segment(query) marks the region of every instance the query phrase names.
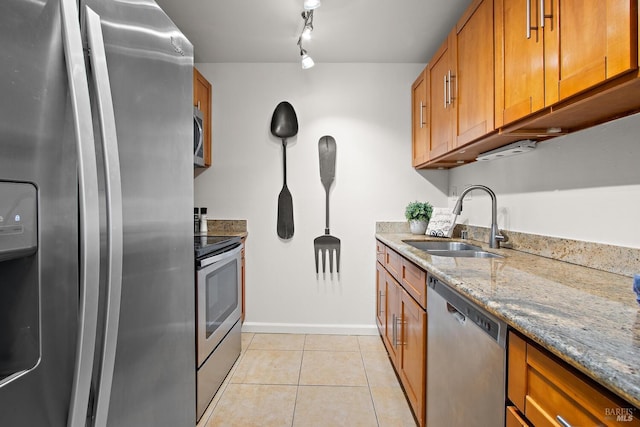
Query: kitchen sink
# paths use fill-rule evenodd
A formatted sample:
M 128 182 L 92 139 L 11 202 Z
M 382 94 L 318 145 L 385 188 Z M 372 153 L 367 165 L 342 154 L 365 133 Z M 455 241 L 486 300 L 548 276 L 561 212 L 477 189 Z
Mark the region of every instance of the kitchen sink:
M 446 241 L 418 241 L 404 240 L 403 242 L 408 244 L 418 249 L 425 251 L 465 251 L 469 250 L 474 251 L 482 251 L 481 247 L 462 242 Z
M 433 256 L 454 257 L 459 257 L 482 258 L 504 258 L 500 255 L 484 251 L 466 250 L 439 251 L 429 250 L 431 251 L 424 251 Z
M 488 252 L 483 251 L 481 247 L 462 242 L 436 241 L 417 241 L 405 240 L 403 242 L 413 247 L 423 251 L 433 256 L 454 257 L 488 258 L 501 258 L 503 256 Z

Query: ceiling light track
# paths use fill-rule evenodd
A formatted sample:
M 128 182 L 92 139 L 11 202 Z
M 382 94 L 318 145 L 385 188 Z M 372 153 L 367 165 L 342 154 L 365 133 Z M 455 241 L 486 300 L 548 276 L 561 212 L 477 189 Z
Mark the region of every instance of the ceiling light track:
M 314 61 L 307 53 L 306 49 L 303 48 L 303 41 L 307 41 L 311 39 L 311 34 L 314 28 L 313 25 L 314 10 L 320 6 L 321 4 L 320 0 L 304 0 L 303 8 L 305 8 L 301 14 L 304 23 L 303 28 L 297 42 L 300 51 L 302 68 L 307 69 L 314 66 Z

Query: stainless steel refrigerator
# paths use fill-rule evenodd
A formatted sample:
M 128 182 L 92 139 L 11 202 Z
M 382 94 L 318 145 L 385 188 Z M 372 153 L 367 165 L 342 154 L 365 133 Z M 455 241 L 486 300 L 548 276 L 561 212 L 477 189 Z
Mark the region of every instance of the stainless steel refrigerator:
M 192 76 L 193 52 L 191 44 L 152 0 L 1 0 L 0 11 L 0 426 L 142 426 L 193 427 L 195 423 L 195 358 L 193 230 Z

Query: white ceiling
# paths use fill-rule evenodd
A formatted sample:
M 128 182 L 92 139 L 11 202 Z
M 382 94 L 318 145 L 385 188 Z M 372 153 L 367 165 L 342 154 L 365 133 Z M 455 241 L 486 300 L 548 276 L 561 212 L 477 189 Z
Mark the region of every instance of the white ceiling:
M 322 6 L 314 11 L 314 29 L 312 39 L 303 45 L 315 62 L 426 63 L 441 43 L 471 0 L 322 0 Z M 195 63 L 269 62 L 297 62 L 301 59 L 296 43 L 304 22 L 301 16 L 303 0 L 155 0 L 195 46 Z

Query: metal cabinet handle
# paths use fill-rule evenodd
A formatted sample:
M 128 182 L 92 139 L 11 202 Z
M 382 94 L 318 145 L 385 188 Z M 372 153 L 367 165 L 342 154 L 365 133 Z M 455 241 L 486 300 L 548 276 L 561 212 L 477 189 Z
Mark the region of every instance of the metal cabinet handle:
M 531 19 L 531 0 L 525 0 L 526 2 L 526 38 L 529 39 L 531 38 L 531 23 L 530 25 Z
M 573 426 L 564 419 L 564 418 L 557 414 L 556 419 L 562 426 L 563 427 L 571 427 Z
M 423 109 L 424 108 L 423 101 L 420 101 L 420 128 L 422 129 L 424 126 Z
M 396 336 L 397 334 L 396 325 L 397 325 L 396 321 L 396 317 L 395 313 L 393 314 L 392 315 L 392 342 L 394 347 L 397 347 L 396 341 L 397 342 Z
M 378 314 L 380 315 L 384 312 L 383 307 L 383 303 L 384 293 L 381 291 L 379 291 L 379 307 Z
M 448 105 L 451 105 L 454 98 L 452 94 L 452 80 L 456 77 L 452 73 L 450 69 L 448 72 L 447 78 L 448 84 Z
M 95 415 L 95 427 L 106 426 L 113 377 L 120 311 L 122 281 L 123 245 L 122 194 L 120 168 L 114 109 L 111 95 L 110 80 L 107 68 L 106 57 L 100 16 L 87 6 L 85 10 L 88 43 L 90 54 L 89 58 L 92 66 L 93 85 L 96 92 L 97 108 L 104 158 L 107 229 L 107 253 L 106 310 L 99 385 Z
M 446 109 L 448 104 L 447 103 L 447 76 L 446 73 L 443 77 L 443 82 L 444 86 L 443 91 L 444 104 L 444 108 Z
M 540 0 L 540 8 L 539 12 L 540 16 L 540 25 L 539 27 L 531 25 L 531 0 L 526 0 L 526 38 L 529 39 L 531 38 L 531 30 L 538 30 L 544 28 L 544 22 L 545 18 L 552 18 L 552 15 L 545 15 L 544 9 L 545 9 L 544 0 Z
M 402 334 L 398 334 L 398 327 L 405 324 L 405 323 L 402 318 L 403 317 L 396 317 L 395 320 L 396 332 L 396 336 L 394 342 L 394 346 L 397 347 L 403 345 L 404 345 L 404 343 L 398 336 Z
M 540 28 L 544 28 L 545 26 L 545 19 L 551 19 L 553 18 L 553 14 L 546 15 L 545 10 L 545 0 L 540 0 Z
M 98 181 L 88 82 L 78 16 L 77 2 L 73 0 L 61 0 L 60 7 L 64 51 L 72 110 L 78 164 L 79 206 L 79 218 L 80 226 L 79 241 L 80 253 L 78 325 L 76 352 L 76 359 L 73 374 L 73 381 L 67 421 L 67 427 L 83 427 L 86 423 L 96 339 L 99 290 L 100 245 Z
M 451 105 L 451 72 L 452 71 L 448 70 L 447 75 L 447 105 Z

